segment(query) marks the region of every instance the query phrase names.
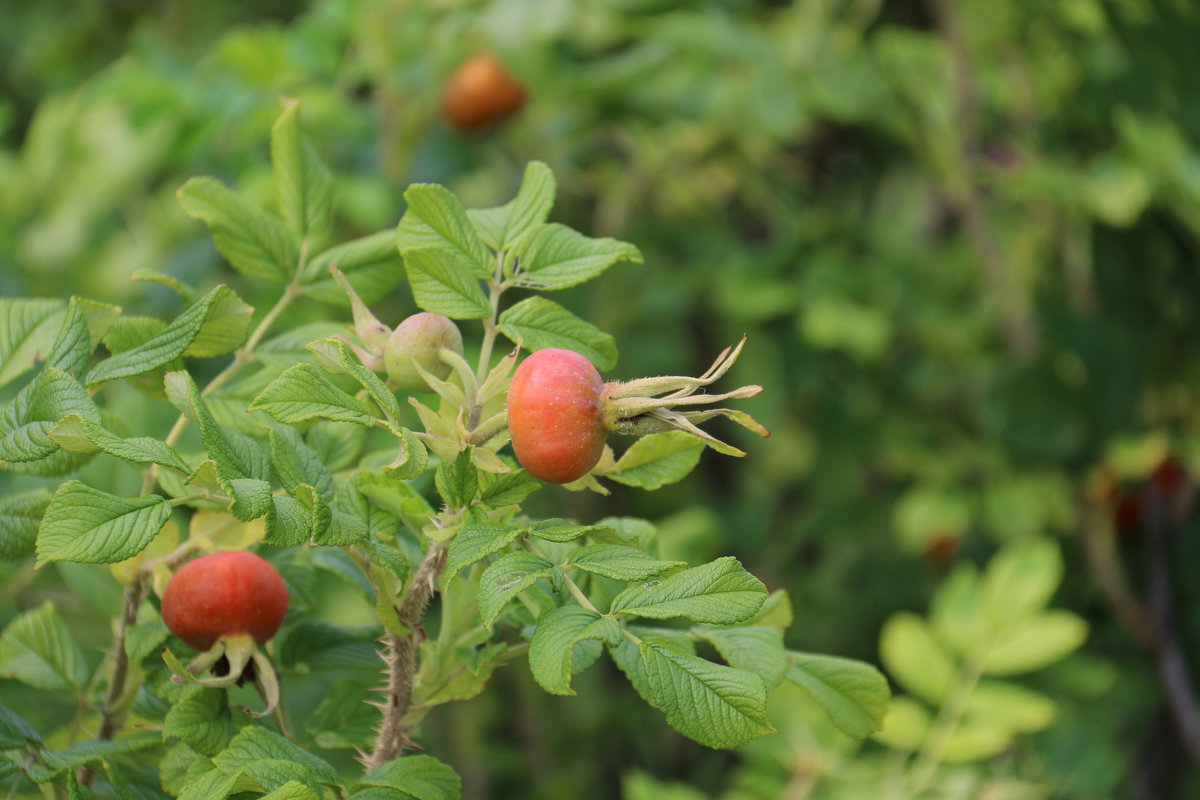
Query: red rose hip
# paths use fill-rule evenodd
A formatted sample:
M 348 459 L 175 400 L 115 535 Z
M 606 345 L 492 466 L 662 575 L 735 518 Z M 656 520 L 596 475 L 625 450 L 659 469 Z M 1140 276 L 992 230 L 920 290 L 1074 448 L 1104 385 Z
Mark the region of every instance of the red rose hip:
M 593 468 L 602 455 L 605 437 L 602 415 L 601 393 L 604 385 L 599 373 L 587 358 L 573 351 L 555 348 L 546 348 L 533 353 L 515 370 L 508 393 L 508 422 L 513 450 L 519 462 L 534 477 L 550 483 L 569 483 L 583 476 Z
M 223 635 L 248 634 L 260 645 L 269 640 L 277 631 L 287 611 L 288 597 L 285 583 L 275 568 L 259 556 L 243 551 L 228 551 L 206 555 L 187 563 L 174 573 L 164 592 L 162 600 L 162 617 L 169 630 L 197 651 L 208 651 Z

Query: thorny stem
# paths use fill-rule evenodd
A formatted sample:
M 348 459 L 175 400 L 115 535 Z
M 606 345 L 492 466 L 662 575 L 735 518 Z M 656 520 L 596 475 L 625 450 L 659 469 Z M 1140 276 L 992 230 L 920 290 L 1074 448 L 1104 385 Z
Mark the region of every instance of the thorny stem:
M 373 751 L 362 763 L 368 772 L 384 765 L 402 753 L 410 745 L 409 732 L 412 728 L 403 723 L 411 705 L 413 685 L 417 664 L 417 650 L 422 637 L 420 622 L 436 588 L 436 582 L 446 564 L 446 545 L 434 541 L 416 573 L 405 589 L 398 616 L 401 622 L 410 629 L 404 637 L 388 632 L 384 639 L 386 650 L 384 656 L 387 678 L 384 701 L 378 704 L 383 714 Z
M 124 715 L 118 712 L 117 705 L 122 696 L 128 670 L 128 658 L 125 654 L 127 633 L 128 628 L 136 623 L 139 608 L 146 591 L 146 579 L 139 573 L 125 589 L 123 610 L 114 644 L 114 661 L 113 672 L 106 696 L 98 739 L 110 741 L 119 729 Z

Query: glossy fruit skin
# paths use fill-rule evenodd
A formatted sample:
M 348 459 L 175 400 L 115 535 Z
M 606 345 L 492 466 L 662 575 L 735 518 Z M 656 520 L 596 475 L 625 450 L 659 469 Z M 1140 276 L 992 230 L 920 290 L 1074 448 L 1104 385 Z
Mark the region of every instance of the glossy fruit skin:
M 164 622 L 173 633 L 196 650 L 205 651 L 211 648 L 221 636 L 247 633 L 260 645 L 269 640 L 277 631 L 287 611 L 288 597 L 285 583 L 275 568 L 259 556 L 243 551 L 228 551 L 206 555 L 187 563 L 174 573 L 163 594 L 161 610 Z
M 531 353 L 516 369 L 508 393 L 508 422 L 513 450 L 519 462 L 534 477 L 550 483 L 569 483 L 585 475 L 599 460 L 603 451 L 605 432 L 602 422 L 601 392 L 604 384 L 598 372 L 587 358 L 571 350 L 548 348 Z
M 439 358 L 439 349 L 449 349 L 461 355 L 463 351 L 462 335 L 456 325 L 448 317 L 430 312 L 421 312 L 408 317 L 399 324 L 388 339 L 383 351 L 384 366 L 389 378 L 399 389 L 410 392 L 427 392 L 432 391 L 415 367 L 414 362 L 427 372 L 440 379 L 444 379 L 451 373 L 451 366 Z
M 466 60 L 448 78 L 443 89 L 441 110 L 444 119 L 453 127 L 463 132 L 472 132 L 512 115 L 522 107 L 525 101 L 525 89 L 511 77 L 500 60 L 491 53 L 479 53 Z

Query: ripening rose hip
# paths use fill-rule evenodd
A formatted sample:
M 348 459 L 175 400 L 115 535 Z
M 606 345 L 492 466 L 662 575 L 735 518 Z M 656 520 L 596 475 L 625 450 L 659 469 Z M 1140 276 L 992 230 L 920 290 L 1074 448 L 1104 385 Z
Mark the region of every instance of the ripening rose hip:
M 260 646 L 275 635 L 287 611 L 288 597 L 285 583 L 275 568 L 259 556 L 243 551 L 229 551 L 206 555 L 189 562 L 176 571 L 168 583 L 162 598 L 162 617 L 169 630 L 199 652 L 209 650 L 222 636 L 247 633 Z
M 452 367 L 439 358 L 439 349 L 449 349 L 461 355 L 463 351 L 462 336 L 456 325 L 448 318 L 440 314 L 429 312 L 421 312 L 405 318 L 391 334 L 383 350 L 383 364 L 389 379 L 401 390 L 411 392 L 426 392 L 431 390 L 413 364 L 440 379 L 445 379 L 451 371 Z
M 587 358 L 573 351 L 555 348 L 546 348 L 535 352 L 525 359 L 515 371 L 508 393 L 508 422 L 513 450 L 519 462 L 534 477 L 550 483 L 569 483 L 588 473 L 598 462 L 603 452 L 605 433 L 602 418 L 602 391 L 604 384 L 598 372 Z
M 442 102 L 442 113 L 447 122 L 455 128 L 464 132 L 472 132 L 512 115 L 521 108 L 525 100 L 525 89 L 511 77 L 500 60 L 490 53 L 480 53 L 463 62 L 448 78 L 443 89 Z

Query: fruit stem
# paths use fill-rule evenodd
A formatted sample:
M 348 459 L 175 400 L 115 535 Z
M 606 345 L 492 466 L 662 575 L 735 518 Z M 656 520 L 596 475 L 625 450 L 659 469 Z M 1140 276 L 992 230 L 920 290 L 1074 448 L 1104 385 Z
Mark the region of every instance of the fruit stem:
M 496 269 L 493 279 L 489 280 L 489 289 L 490 315 L 483 320 L 484 328 L 484 336 L 482 341 L 476 373 L 477 384 L 483 384 L 490 370 L 490 363 L 495 340 L 498 330 L 497 326 L 499 303 L 499 299 L 505 288 L 503 282 L 503 252 L 497 254 Z
M 439 542 L 433 542 L 414 576 L 404 591 L 399 611 L 399 620 L 411 631 L 406 636 L 399 636 L 390 632 L 385 635 L 385 657 L 387 679 L 384 702 L 377 704 L 382 712 L 382 717 L 373 751 L 363 762 L 367 772 L 377 769 L 400 755 L 411 743 L 408 735 L 412 726 L 403 724 L 412 702 L 413 682 L 417 667 L 417 650 L 423 635 L 420 623 L 436 589 L 437 581 L 446 564 L 446 546 Z

